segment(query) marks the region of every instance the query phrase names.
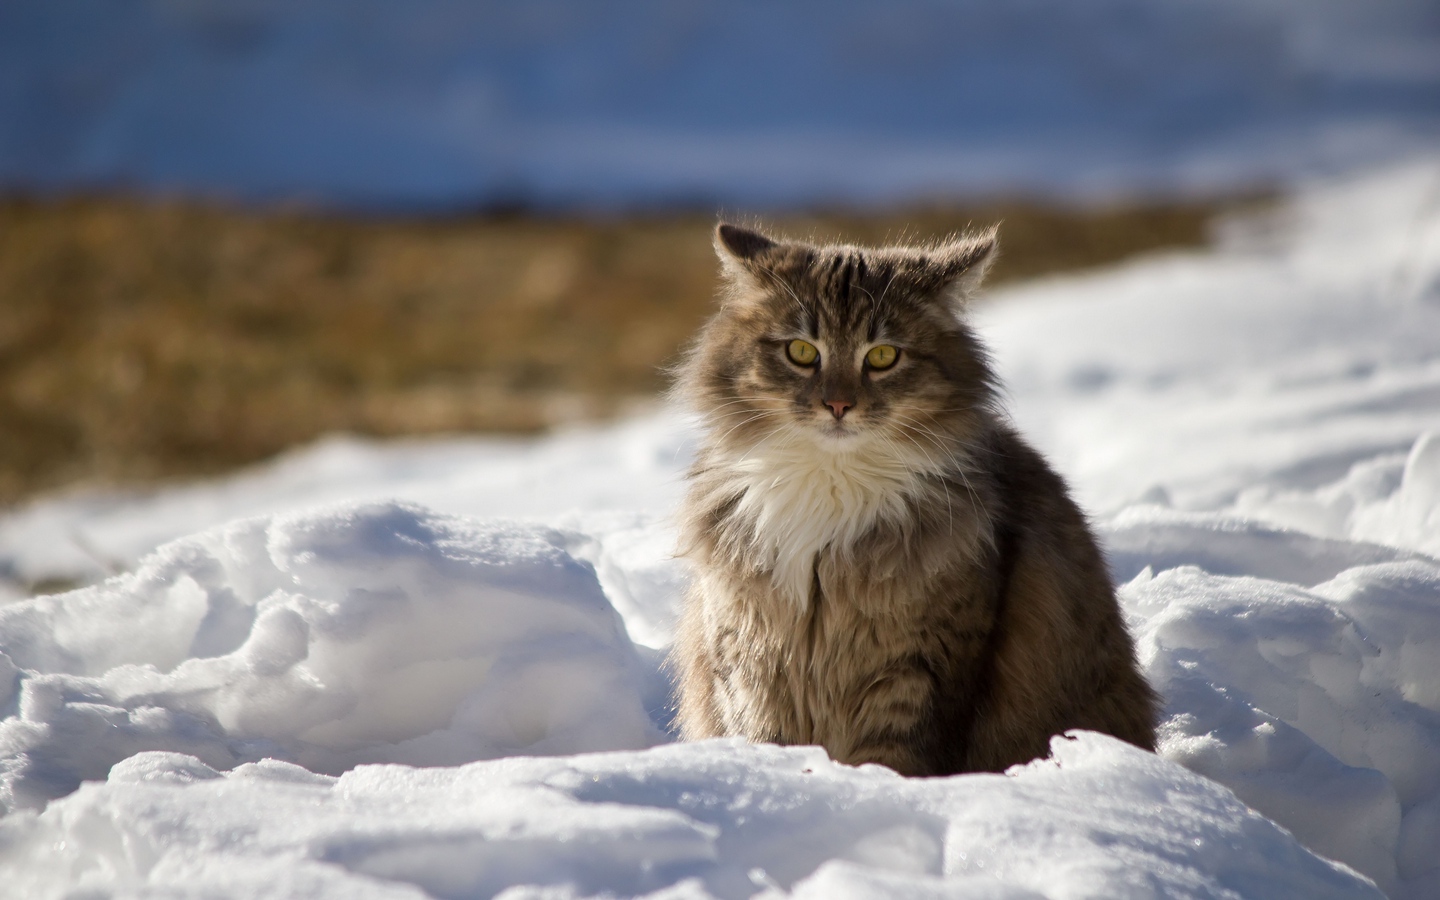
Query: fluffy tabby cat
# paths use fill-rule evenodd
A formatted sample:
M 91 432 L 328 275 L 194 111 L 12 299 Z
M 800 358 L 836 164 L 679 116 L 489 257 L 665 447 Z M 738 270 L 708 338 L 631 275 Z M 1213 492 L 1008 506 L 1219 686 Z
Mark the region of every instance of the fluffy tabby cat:
M 682 551 L 696 567 L 672 661 L 680 676 L 679 722 L 686 739 L 734 735 L 757 741 L 821 745 L 839 762 L 878 762 L 910 776 L 1000 769 L 1047 754 L 1049 737 L 1071 728 L 1094 729 L 1153 750 L 1156 697 L 1140 675 L 1101 554 L 1062 480 L 998 413 L 994 378 L 984 350 L 962 318 L 963 306 L 996 253 L 994 230 L 936 246 L 869 248 L 778 242 L 754 231 L 721 224 L 715 237 L 727 284 L 720 307 L 680 367 L 676 393 L 703 418 L 705 430 L 682 513 Z

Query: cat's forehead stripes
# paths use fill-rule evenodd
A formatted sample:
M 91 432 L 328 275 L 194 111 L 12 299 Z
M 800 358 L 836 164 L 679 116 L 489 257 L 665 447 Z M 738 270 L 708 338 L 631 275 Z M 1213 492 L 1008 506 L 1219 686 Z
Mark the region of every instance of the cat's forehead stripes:
M 845 353 L 863 344 L 888 343 L 912 347 L 932 341 L 939 333 L 951 334 L 959 322 L 955 315 L 978 286 L 995 254 L 995 230 L 958 235 L 936 243 L 917 246 L 860 247 L 846 244 L 819 245 L 773 239 L 749 229 L 723 224 L 716 229 L 716 246 L 728 284 L 727 297 L 737 325 L 744 321 L 771 333 L 771 338 L 805 337 L 834 345 L 830 351 Z
M 875 259 L 859 248 L 825 248 L 788 273 L 790 283 L 787 287 L 799 296 L 806 309 L 803 320 L 795 322 L 813 336 L 862 336 L 867 343 L 876 340 L 898 311 L 897 300 L 908 292 L 901 291 L 891 296 L 900 267 L 894 259 Z

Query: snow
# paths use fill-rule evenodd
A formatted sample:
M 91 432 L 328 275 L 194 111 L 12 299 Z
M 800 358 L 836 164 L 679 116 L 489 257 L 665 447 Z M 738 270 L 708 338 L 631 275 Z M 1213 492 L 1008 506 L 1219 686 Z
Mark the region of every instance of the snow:
M 1298 847 L 1291 837 L 1212 782 L 1108 737 L 1089 735 L 1056 739 L 1053 757 L 1007 774 L 911 782 L 877 766 L 846 769 L 815 748 L 750 747 L 727 741 L 674 745 L 644 753 L 508 759 L 443 770 L 366 765 L 334 779 L 275 761 L 246 764 L 223 774 L 183 755 L 159 752 L 137 755 L 40 814 L 22 813 L 0 822 L 0 845 L 27 864 L 7 872 L 7 884 L 38 898 L 60 881 L 78 889 L 140 889 L 148 896 L 579 897 L 600 894 L 681 898 L 779 896 L 820 898 L 906 896 L 999 898 L 1128 896 L 1379 897 L 1375 889 Z
M 501 4 L 443 0 L 136 0 L 11 0 L 0 6 L 0 188 L 49 192 L 115 188 L 364 208 L 463 208 L 478 205 L 641 206 L 671 203 L 758 207 L 799 203 L 883 202 L 975 193 L 1094 197 L 1139 193 L 1231 190 L 1426 152 L 1440 134 L 1440 21 L 1430 0 L 1095 0 L 834 2 L 618 0 L 600 5 L 579 0 Z
M 11 664 L 36 675 L 25 679 L 16 714 L 0 723 L 0 746 L 11 765 L 6 775 L 6 806 L 33 805 L 71 792 L 85 779 L 104 778 L 110 767 L 142 749 L 182 750 L 220 768 L 270 757 L 286 758 L 317 772 L 335 773 L 373 760 L 438 766 L 497 756 L 647 747 L 664 739 L 641 703 L 647 686 L 639 655 L 590 569 L 565 552 L 563 534 L 547 528 L 439 516 L 392 502 L 240 521 L 163 548 L 131 575 L 71 595 L 0 607 L 0 632 Z
M 670 741 L 662 660 L 685 577 L 669 519 L 689 454 L 689 423 L 667 412 L 536 441 L 465 440 L 377 443 L 337 437 L 228 479 L 138 494 L 78 493 L 0 514 L 0 567 L 13 581 L 126 573 L 68 594 L 0 603 L 0 882 L 41 898 L 81 889 L 101 896 L 914 897 L 1435 896 L 1440 886 L 1440 464 L 1440 158 L 1307 188 L 1280 212 L 1227 223 L 1218 247 L 1007 289 L 975 311 L 1006 378 L 1012 415 L 1072 480 L 1105 543 L 1145 673 L 1166 698 L 1158 757 L 1085 732 L 1057 739 L 1052 757 L 1002 774 L 907 781 L 875 767 L 843 768 L 813 749 Z

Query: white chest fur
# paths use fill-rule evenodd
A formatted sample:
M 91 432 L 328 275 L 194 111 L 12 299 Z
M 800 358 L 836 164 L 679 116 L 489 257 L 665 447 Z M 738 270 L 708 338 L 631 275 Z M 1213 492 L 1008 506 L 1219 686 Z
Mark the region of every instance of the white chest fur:
M 802 607 L 808 602 L 816 558 L 819 553 L 849 554 L 856 542 L 879 523 L 897 523 L 910 514 L 908 500 L 925 489 L 926 475 L 938 473 L 932 456 L 903 443 L 859 436 L 842 442 L 791 436 L 791 440 L 772 439 L 739 456 L 718 458 L 729 493 L 743 493 L 734 515 L 750 532 L 749 556 L 770 570 L 773 587 L 786 599 Z

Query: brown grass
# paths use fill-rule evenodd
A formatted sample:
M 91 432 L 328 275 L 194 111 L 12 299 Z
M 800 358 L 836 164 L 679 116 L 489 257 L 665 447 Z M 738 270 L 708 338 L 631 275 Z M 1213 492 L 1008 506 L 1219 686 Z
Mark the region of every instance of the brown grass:
M 709 235 L 714 219 L 696 215 L 600 220 L 487 217 L 433 221 L 355 221 L 313 215 L 243 212 L 193 205 L 87 198 L 51 203 L 0 201 L 0 505 L 66 484 L 139 482 L 222 471 L 333 431 L 388 435 L 491 430 L 529 432 L 566 420 L 605 418 L 663 388 L 660 367 L 672 358 L 710 309 L 715 271 Z M 781 220 L 780 231 L 875 242 L 902 234 L 923 238 L 1002 219 L 1003 258 L 993 274 L 996 282 L 1111 262 L 1138 252 L 1203 243 L 1214 206 L 1197 204 L 1084 212 L 1019 205 L 869 216 L 825 215 Z

